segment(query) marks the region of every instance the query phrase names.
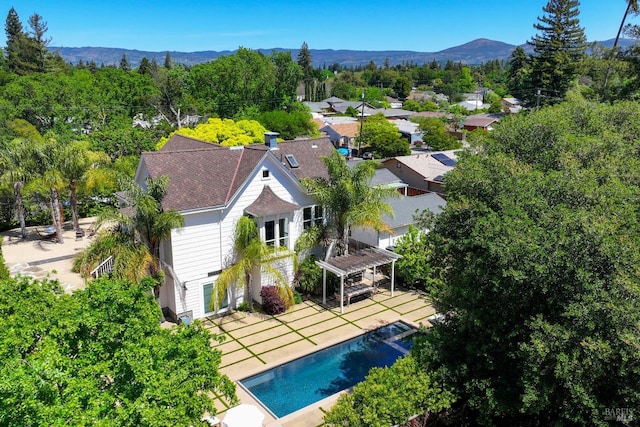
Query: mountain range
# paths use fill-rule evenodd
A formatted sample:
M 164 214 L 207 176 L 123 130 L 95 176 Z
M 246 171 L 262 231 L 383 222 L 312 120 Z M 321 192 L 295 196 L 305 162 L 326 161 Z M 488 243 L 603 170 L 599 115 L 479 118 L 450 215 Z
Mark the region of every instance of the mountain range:
M 474 65 L 485 63 L 490 60 L 503 60 L 509 58 L 512 52 L 517 46 L 498 41 L 481 38 L 464 44 L 436 52 L 400 51 L 396 50 L 376 51 L 320 49 L 310 49 L 314 67 L 328 66 L 336 63 L 346 67 L 365 65 L 372 61 L 377 65 L 382 65 L 388 60 L 390 65 L 409 63 L 420 65 L 434 61 L 444 63 L 448 61 L 459 62 Z M 66 62 L 76 64 L 80 61 L 87 63 L 92 61 L 99 65 L 118 65 L 124 54 L 132 67 L 137 67 L 144 56 L 151 61 L 154 57 L 159 64 L 164 63 L 166 51 L 160 52 L 145 51 L 116 48 L 92 47 L 51 47 L 50 50 L 57 51 Z M 189 52 L 169 51 L 171 58 L 174 62 L 187 65 L 193 65 L 211 61 L 220 56 L 232 54 L 236 51 L 209 51 Z M 254 49 L 268 55 L 280 51 L 290 51 L 295 60 L 299 49 L 272 48 L 274 49 Z M 634 40 L 622 39 L 618 42 L 620 47 L 625 47 L 633 44 Z M 613 46 L 614 39 L 597 43 L 609 48 Z M 525 43 L 522 47 L 527 51 L 531 52 L 531 47 Z

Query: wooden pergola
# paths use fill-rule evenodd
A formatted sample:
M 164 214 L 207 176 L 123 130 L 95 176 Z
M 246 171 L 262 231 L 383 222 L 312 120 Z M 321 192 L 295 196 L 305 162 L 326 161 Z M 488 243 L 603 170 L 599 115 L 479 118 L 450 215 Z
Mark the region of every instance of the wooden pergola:
M 375 284 L 376 267 L 390 263 L 392 264 L 390 281 L 391 297 L 394 293 L 395 271 L 395 261 L 403 257 L 393 252 L 383 249 L 371 247 L 349 254 L 330 258 L 326 261 L 319 260 L 315 263 L 323 269 L 323 304 L 326 304 L 326 274 L 327 270 L 335 274 L 340 277 L 340 311 L 344 314 L 344 301 L 345 289 L 344 282 L 345 276 L 371 268 L 373 271 L 373 283 Z

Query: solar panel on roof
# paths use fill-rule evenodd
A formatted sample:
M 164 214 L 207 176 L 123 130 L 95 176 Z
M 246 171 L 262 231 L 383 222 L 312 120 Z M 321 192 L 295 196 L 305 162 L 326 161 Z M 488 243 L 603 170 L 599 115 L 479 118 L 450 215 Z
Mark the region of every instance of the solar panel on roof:
M 443 164 L 447 166 L 452 166 L 450 167 L 456 166 L 457 162 L 456 160 L 450 158 L 446 155 L 442 153 L 435 153 L 431 154 L 431 156 L 438 161 Z
M 285 157 L 287 160 L 291 168 L 298 168 L 299 166 L 299 164 L 295 158 L 293 154 L 289 154 L 285 155 Z

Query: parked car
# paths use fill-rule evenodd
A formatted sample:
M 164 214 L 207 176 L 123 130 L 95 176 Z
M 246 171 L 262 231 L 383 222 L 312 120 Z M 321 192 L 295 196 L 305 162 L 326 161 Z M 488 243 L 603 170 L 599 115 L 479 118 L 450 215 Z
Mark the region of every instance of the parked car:
M 372 160 L 374 157 L 373 152 L 364 152 L 362 155 L 362 159 L 367 160 Z

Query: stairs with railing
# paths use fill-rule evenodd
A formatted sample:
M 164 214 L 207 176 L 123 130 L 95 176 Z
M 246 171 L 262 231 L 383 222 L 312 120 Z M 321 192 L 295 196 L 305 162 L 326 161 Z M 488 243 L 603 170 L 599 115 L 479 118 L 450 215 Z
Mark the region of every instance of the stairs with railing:
M 97 267 L 90 273 L 93 278 L 96 279 L 102 276 L 110 274 L 113 270 L 113 256 L 110 256 L 106 259 Z

